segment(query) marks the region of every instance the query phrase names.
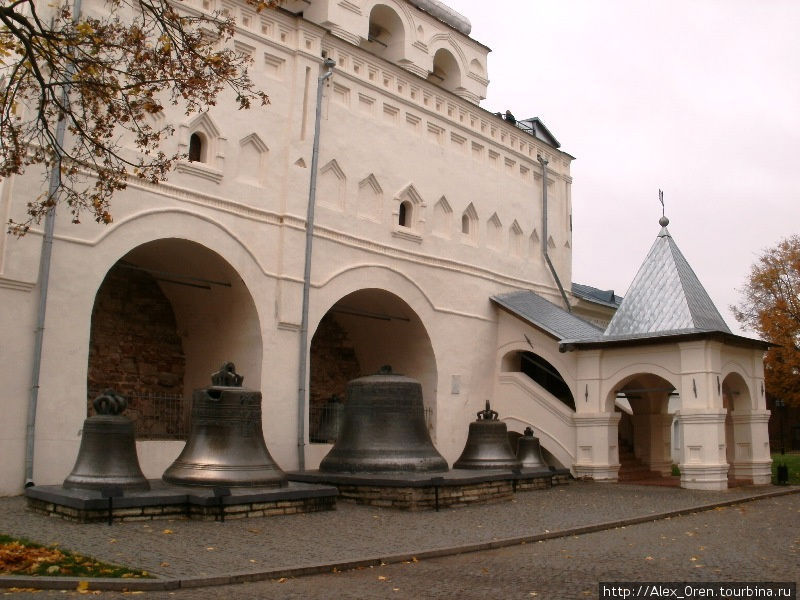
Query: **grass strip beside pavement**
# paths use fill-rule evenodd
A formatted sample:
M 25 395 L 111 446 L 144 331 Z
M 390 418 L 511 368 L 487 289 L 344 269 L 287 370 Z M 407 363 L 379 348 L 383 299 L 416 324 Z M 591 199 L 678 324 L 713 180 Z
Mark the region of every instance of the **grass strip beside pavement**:
M 121 578 L 145 578 L 152 577 L 145 571 L 137 570 L 106 563 L 61 549 L 56 545 L 46 546 L 21 538 L 15 538 L 0 533 L 0 575 L 51 576 Z
M 789 479 L 788 482 L 791 485 L 800 485 L 800 453 L 794 452 L 782 455 L 779 453 L 772 453 L 772 471 L 773 483 L 777 482 L 777 465 L 782 464 L 786 464 L 788 468 Z

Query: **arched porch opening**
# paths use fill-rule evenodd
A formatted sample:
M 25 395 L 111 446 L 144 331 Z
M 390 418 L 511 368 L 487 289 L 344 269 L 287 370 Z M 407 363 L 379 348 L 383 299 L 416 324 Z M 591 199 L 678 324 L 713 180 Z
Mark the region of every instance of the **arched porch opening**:
M 334 443 L 336 436 L 347 382 L 354 378 L 377 373 L 382 366 L 389 365 L 393 372 L 414 378 L 421 383 L 428 430 L 434 438 L 437 368 L 431 340 L 419 316 L 403 299 L 384 289 L 368 288 L 353 292 L 341 298 L 326 312 L 315 330 L 310 349 L 309 420 L 309 438 L 312 443 Z
M 743 377 L 736 372 L 726 375 L 721 384 L 723 407 L 726 411 L 725 420 L 725 431 L 726 461 L 729 466 L 728 473 L 729 487 L 739 482 L 751 483 L 753 479 L 750 467 L 753 461 L 753 441 L 749 418 L 752 411 L 752 404 L 749 389 Z
M 233 361 L 248 386 L 259 388 L 261 380 L 262 340 L 258 314 L 252 297 L 236 270 L 220 255 L 198 243 L 179 238 L 166 238 L 145 243 L 128 252 L 110 268 L 98 289 L 92 311 L 87 380 L 87 413 L 92 414 L 91 400 L 105 388 L 113 388 L 128 399 L 129 407 L 126 414 L 135 421 L 138 440 L 184 440 L 188 434 L 192 390 L 210 385 L 210 376 L 223 362 Z
M 574 412 L 576 409 L 573 395 L 565 379 L 553 365 L 541 356 L 529 351 L 514 351 L 503 356 L 501 368 L 502 372 L 519 372 L 523 373 Z
M 635 481 L 670 476 L 680 448 L 680 429 L 674 425 L 675 415 L 680 407 L 680 397 L 674 385 L 663 377 L 650 373 L 640 373 L 628 377 L 615 386 L 612 392 L 615 412 L 620 413 L 618 428 L 618 446 L 620 467 L 618 477 L 620 481 Z M 675 486 L 680 483 L 676 477 Z

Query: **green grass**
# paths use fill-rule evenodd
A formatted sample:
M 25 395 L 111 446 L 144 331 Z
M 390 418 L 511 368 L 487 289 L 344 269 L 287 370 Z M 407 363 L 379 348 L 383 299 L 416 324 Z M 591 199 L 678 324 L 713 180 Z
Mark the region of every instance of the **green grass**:
M 46 546 L 24 539 L 0 534 L 0 575 L 68 576 L 77 577 L 138 578 L 151 577 L 146 571 L 130 569 L 106 563 L 61 549 L 56 545 Z
M 777 482 L 776 473 L 778 464 L 785 464 L 788 466 L 789 476 L 789 484 L 794 485 L 800 485 L 800 453 L 795 453 L 782 455 L 778 453 L 771 454 L 773 459 L 772 468 L 773 483 Z

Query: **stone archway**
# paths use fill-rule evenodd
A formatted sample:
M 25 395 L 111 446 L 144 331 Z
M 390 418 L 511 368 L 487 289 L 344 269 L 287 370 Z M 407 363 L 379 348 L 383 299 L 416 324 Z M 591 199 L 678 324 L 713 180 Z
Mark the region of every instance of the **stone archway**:
M 620 414 L 618 429 L 619 468 L 619 481 L 632 481 L 650 479 L 670 475 L 673 463 L 672 456 L 673 445 L 679 441 L 673 439 L 675 414 L 679 407 L 679 398 L 673 384 L 662 377 L 651 373 L 640 373 L 627 377 L 616 385 L 613 392 L 615 412 Z
M 753 405 L 749 388 L 743 377 L 735 372 L 731 372 L 721 381 L 721 389 L 723 404 L 725 411 L 725 444 L 726 450 L 725 457 L 729 467 L 728 474 L 729 486 L 738 482 L 745 482 L 750 483 L 754 481 L 753 465 L 754 461 L 753 434 L 751 427 Z
M 145 243 L 131 250 L 111 267 L 96 294 L 92 316 L 87 384 L 89 399 L 105 387 L 113 387 L 129 399 L 129 415 L 137 422 L 137 438 L 154 440 L 183 439 L 188 433 L 191 391 L 210 384 L 209 376 L 225 361 L 233 361 L 248 384 L 258 388 L 261 380 L 262 341 L 258 315 L 250 293 L 236 270 L 220 255 L 200 244 L 183 239 L 167 238 Z
M 337 408 L 332 397 L 343 400 L 346 382 L 356 377 L 376 373 L 383 365 L 390 365 L 393 371 L 416 379 L 421 383 L 429 430 L 434 437 L 437 372 L 436 362 L 430 338 L 420 318 L 406 302 L 394 294 L 383 289 L 369 288 L 353 292 L 339 299 L 326 313 L 315 330 L 310 350 L 309 421 L 309 437 L 311 442 L 333 442 L 327 426 Z

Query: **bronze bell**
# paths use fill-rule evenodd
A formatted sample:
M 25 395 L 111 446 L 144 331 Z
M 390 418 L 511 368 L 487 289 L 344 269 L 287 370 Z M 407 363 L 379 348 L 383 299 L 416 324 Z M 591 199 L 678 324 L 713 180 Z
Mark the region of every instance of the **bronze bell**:
M 421 384 L 414 379 L 391 373 L 390 367 L 384 367 L 379 374 L 355 379 L 347 384 L 342 425 L 336 443 L 320 464 L 319 470 L 326 472 L 442 472 L 448 470 L 448 464 L 434 447 L 425 423 Z
M 525 427 L 524 435 L 519 438 L 517 442 L 517 457 L 522 463 L 522 467 L 528 469 L 536 469 L 549 470 L 549 466 L 545 462 L 542 456 L 541 448 L 539 439 L 535 437 L 532 427 Z
M 183 485 L 223 487 L 264 487 L 285 485 L 286 477 L 268 452 L 262 432 L 261 403 L 262 397 L 261 392 L 242 388 L 243 376 L 236 374 L 233 363 L 225 363 L 219 372 L 212 375 L 212 386 L 194 391 L 191 419 L 192 425 L 189 438 L 181 454 L 163 474 L 162 479 L 168 483 Z
M 139 465 L 135 442 L 134 425 L 130 419 L 121 415 L 127 406 L 127 401 L 113 390 L 108 389 L 92 401 L 97 414 L 86 419 L 83 425 L 81 442 L 77 459 L 73 469 L 63 483 L 63 487 L 69 489 L 92 489 L 115 488 L 134 491 L 150 490 L 150 486 Z
M 508 440 L 507 427 L 505 423 L 498 420 L 498 413 L 490 408 L 490 404 L 487 399 L 485 410 L 477 412 L 478 419 L 470 423 L 468 437 L 465 447 L 460 457 L 453 465 L 453 469 L 521 469 L 521 462 L 515 455 Z

